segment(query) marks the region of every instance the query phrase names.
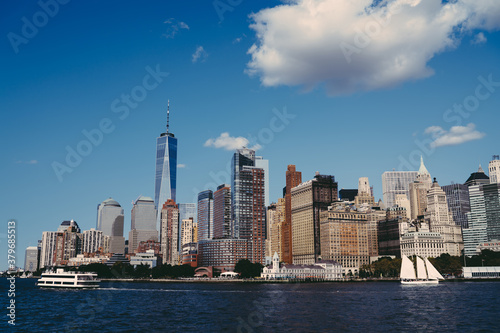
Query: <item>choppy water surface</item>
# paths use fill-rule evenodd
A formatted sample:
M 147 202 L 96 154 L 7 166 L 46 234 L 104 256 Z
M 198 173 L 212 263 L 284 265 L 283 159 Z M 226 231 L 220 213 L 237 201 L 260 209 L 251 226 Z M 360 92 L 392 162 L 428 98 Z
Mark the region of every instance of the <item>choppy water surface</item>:
M 75 332 L 81 331 L 118 332 L 154 331 L 171 332 L 273 332 L 277 331 L 316 332 L 346 331 L 353 332 L 447 332 L 451 331 L 472 332 L 499 332 L 500 322 L 500 282 L 476 282 L 442 283 L 436 286 L 402 286 L 398 283 L 387 282 L 369 283 L 266 284 L 220 283 L 102 283 L 101 290 L 42 290 L 35 288 L 35 279 L 16 279 L 16 330 L 34 332 L 48 331 Z M 0 330 L 11 329 L 4 314 Z M 6 291 L 7 281 L 3 278 L 1 282 L 2 290 Z

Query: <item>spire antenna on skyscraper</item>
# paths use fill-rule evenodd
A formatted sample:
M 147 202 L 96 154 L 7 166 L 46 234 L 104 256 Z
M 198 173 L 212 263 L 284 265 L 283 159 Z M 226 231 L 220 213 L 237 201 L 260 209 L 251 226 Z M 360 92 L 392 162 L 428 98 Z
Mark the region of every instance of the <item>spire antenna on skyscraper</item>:
M 168 135 L 169 131 L 169 101 L 168 99 L 167 110 L 167 124 L 166 126 L 167 128 L 166 132 Z

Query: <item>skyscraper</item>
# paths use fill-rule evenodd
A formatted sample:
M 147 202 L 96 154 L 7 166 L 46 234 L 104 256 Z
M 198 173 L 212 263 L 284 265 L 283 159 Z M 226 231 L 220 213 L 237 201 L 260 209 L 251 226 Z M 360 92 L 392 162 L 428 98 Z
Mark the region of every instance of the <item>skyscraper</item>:
M 460 256 L 463 248 L 463 244 L 461 226 L 455 224 L 451 212 L 449 211 L 445 193 L 439 185 L 434 177 L 434 181 L 430 189 L 427 194 L 427 207 L 425 213 L 425 221 L 429 224 L 430 232 L 437 232 L 441 234 L 443 238 L 444 252 L 449 254 L 452 256 Z
M 157 216 L 157 229 L 160 224 L 161 207 L 169 198 L 176 202 L 176 182 L 177 160 L 177 138 L 175 138 L 174 134 L 169 132 L 169 103 L 168 101 L 167 112 L 167 119 L 166 132 L 161 134 L 157 139 L 156 146 L 156 158 L 155 181 L 155 205 L 158 211 Z
M 260 168 L 264 170 L 264 184 L 265 188 L 264 192 L 265 198 L 265 205 L 266 207 L 270 205 L 270 197 L 269 192 L 270 188 L 269 179 L 269 160 L 265 159 L 261 156 L 255 156 L 255 167 Z
M 196 203 L 178 203 L 179 215 L 179 230 L 183 230 L 181 225 L 182 221 L 188 219 L 192 218 L 193 222 L 197 223 L 197 210 Z M 179 245 L 178 250 L 180 254 L 182 251 L 181 238 L 181 234 L 179 231 L 179 241 L 178 239 Z
M 320 175 L 318 171 L 314 178 L 291 189 L 292 253 L 293 264 L 313 264 L 321 259 L 321 250 L 320 213 L 327 210 L 331 203 L 338 200 L 338 185 L 335 181 L 335 177 L 330 175 Z
M 114 253 L 123 254 L 125 250 L 125 240 L 123 236 L 124 222 L 124 212 L 119 203 L 111 198 L 108 198 L 97 206 L 97 230 L 102 231 L 105 236 L 110 236 L 109 252 Z
M 499 155 L 493 155 L 492 159 L 489 163 L 489 168 L 488 166 L 489 172 L 490 182 L 491 184 L 500 183 L 500 159 Z
M 222 184 L 217 187 L 217 191 L 213 195 L 214 199 L 213 210 L 213 238 L 227 238 L 231 237 L 231 191 L 230 186 L 226 184 Z
M 282 234 L 280 238 L 281 242 L 281 253 L 283 262 L 290 264 L 292 263 L 292 223 L 291 219 L 292 215 L 291 210 L 291 189 L 299 185 L 302 181 L 302 175 L 300 171 L 296 171 L 295 165 L 287 165 L 286 178 L 285 196 L 284 194 L 285 202 L 285 211 L 284 222 L 281 229 Z
M 468 218 L 469 228 L 463 230 L 464 247 L 465 255 L 471 256 L 476 254 L 476 247 L 480 244 L 494 240 L 500 239 L 500 183 L 495 184 L 479 185 L 473 185 L 469 187 L 469 194 L 471 211 L 467 214 Z
M 459 225 L 463 228 L 468 228 L 467 214 L 470 210 L 469 193 L 468 186 L 463 184 L 452 184 L 441 187 L 445 191 L 447 200 L 448 206 L 452 213 L 455 224 Z
M 386 207 L 393 207 L 395 204 L 395 196 L 398 194 L 405 194 L 409 199 L 409 184 L 414 181 L 419 172 L 416 171 L 387 171 L 382 174 L 382 180 L 383 200 Z
M 209 240 L 213 238 L 213 192 L 210 190 L 206 190 L 199 193 L 197 206 L 198 210 L 198 219 L 197 217 L 198 225 L 198 240 Z
M 265 170 L 255 166 L 255 151 L 246 148 L 236 150 L 232 160 L 231 192 L 232 214 L 232 232 L 234 238 L 244 239 L 248 239 L 248 259 L 253 262 L 264 263 L 265 255 L 266 221 L 265 210 Z
M 231 180 L 231 194 L 232 216 L 231 221 L 232 225 L 231 229 L 233 238 L 239 238 L 241 230 L 240 229 L 242 224 L 244 224 L 245 217 L 242 213 L 246 211 L 251 212 L 251 202 L 243 194 L 243 190 L 240 178 L 240 174 L 243 166 L 248 166 L 253 167 L 255 162 L 255 151 L 247 148 L 237 149 L 232 159 L 231 173 L 232 171 Z
M 35 246 L 30 246 L 26 248 L 25 257 L 25 261 L 24 270 L 27 271 L 33 272 L 37 270 L 38 268 L 38 264 L 37 266 L 38 260 L 38 255 L 39 257 L 38 248 Z
M 465 185 L 469 186 L 478 185 L 483 185 L 490 184 L 490 180 L 488 176 L 484 173 L 484 171 L 481 166 L 480 164 L 477 172 L 475 172 L 471 173 L 471 174 L 464 184 Z
M 91 228 L 92 229 L 83 231 L 82 238 L 82 253 L 94 253 L 98 252 L 100 247 L 103 251 L 105 250 L 104 243 L 104 236 L 102 231 Z
M 129 233 L 129 253 L 135 253 L 138 246 L 141 241 L 147 241 L 149 240 L 158 241 L 158 233 L 156 226 L 157 211 L 153 199 L 149 197 L 141 196 L 135 200 L 131 213 L 131 229 Z
M 194 219 L 191 218 L 182 220 L 181 225 L 181 248 L 185 245 L 191 243 L 196 243 L 198 242 L 197 227 L 197 223 L 192 220 Z
M 431 176 L 424 164 L 422 156 L 419 170 L 415 181 L 409 184 L 409 197 L 411 208 L 411 219 L 417 219 L 418 216 L 424 215 L 425 211 L 427 207 L 427 191 L 431 188 L 432 182 Z
M 173 265 L 177 265 L 179 261 L 178 253 L 178 240 L 179 212 L 177 204 L 172 199 L 168 199 L 163 206 L 160 212 L 161 216 L 160 238 L 161 248 L 161 252 L 163 259 L 163 263 Z

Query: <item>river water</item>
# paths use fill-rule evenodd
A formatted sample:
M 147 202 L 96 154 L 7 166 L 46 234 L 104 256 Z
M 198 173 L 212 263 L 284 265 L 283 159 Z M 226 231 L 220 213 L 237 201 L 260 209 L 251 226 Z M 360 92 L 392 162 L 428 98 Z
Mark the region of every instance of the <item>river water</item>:
M 36 279 L 16 279 L 16 327 L 7 324 L 7 281 L 2 277 L 1 282 L 5 315 L 0 327 L 0 331 L 11 330 L 33 332 L 85 332 L 89 331 L 112 332 L 326 332 L 500 332 L 500 282 L 445 282 L 435 286 L 403 286 L 397 282 L 317 283 L 287 284 L 227 283 L 170 283 L 102 282 L 100 290 L 49 290 L 35 288 Z

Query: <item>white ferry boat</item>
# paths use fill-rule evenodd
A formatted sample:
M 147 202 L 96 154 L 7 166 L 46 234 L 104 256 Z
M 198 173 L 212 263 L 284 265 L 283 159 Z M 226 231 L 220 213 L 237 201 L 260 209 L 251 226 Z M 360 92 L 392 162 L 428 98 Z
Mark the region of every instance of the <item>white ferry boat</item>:
M 48 272 L 42 273 L 41 278 L 38 280 L 37 285 L 38 287 L 47 288 L 73 288 L 77 289 L 88 288 L 99 288 L 99 284 L 100 280 L 97 279 L 97 273 L 78 272 L 70 271 L 65 271 L 61 268 L 57 268 L 56 272 Z

